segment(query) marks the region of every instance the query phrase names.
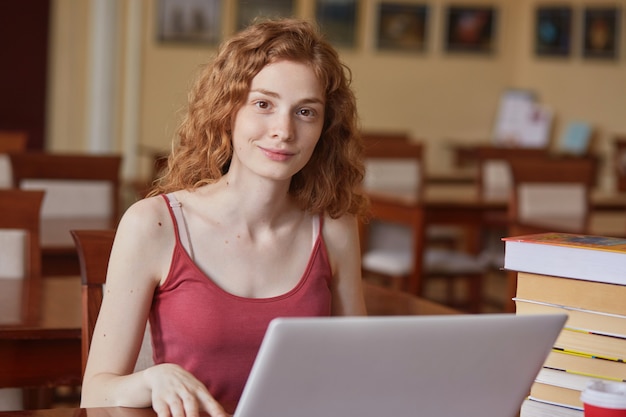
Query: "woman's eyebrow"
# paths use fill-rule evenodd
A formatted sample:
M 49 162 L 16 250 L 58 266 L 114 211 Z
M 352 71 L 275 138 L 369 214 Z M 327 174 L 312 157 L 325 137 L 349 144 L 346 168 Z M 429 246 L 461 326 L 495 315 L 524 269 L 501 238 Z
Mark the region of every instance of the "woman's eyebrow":
M 280 94 L 273 91 L 261 88 L 254 89 L 250 89 L 250 93 L 258 93 L 272 97 L 276 98 L 280 98 Z M 316 104 L 314 103 L 324 105 L 326 101 L 319 97 L 314 96 L 312 97 L 307 97 L 300 100 L 299 103 L 309 103 Z
M 263 89 L 265 88 L 255 88 L 251 89 L 249 94 L 254 94 L 252 93 L 261 94 L 275 98 L 280 98 L 280 94 L 274 91 Z M 326 101 L 319 97 L 306 97 L 298 101 L 299 104 L 318 104 L 324 106 L 326 105 Z
M 277 93 L 270 90 L 259 88 L 257 89 L 252 89 L 251 88 L 250 93 L 258 93 L 274 97 L 279 97 L 281 96 Z

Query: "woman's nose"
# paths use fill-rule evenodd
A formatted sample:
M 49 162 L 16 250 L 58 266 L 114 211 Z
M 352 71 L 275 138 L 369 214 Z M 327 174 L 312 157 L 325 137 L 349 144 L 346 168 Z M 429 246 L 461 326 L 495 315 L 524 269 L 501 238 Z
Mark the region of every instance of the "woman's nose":
M 281 140 L 291 140 L 293 137 L 293 120 L 292 115 L 287 112 L 277 112 L 272 119 L 271 126 L 271 136 Z

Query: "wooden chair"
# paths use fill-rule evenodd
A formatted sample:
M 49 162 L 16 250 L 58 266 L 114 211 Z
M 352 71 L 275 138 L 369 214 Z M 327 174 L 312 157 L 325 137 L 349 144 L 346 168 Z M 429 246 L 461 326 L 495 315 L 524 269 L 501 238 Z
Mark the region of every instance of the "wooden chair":
M 121 155 L 59 154 L 40 152 L 10 153 L 14 188 L 46 190 L 46 195 L 41 212 L 42 230 L 43 275 L 77 275 L 79 271 L 78 260 L 73 242 L 69 233 L 70 229 L 90 229 L 113 228 L 117 225 L 120 211 L 120 179 Z
M 422 145 L 397 142 L 388 143 L 378 138 L 365 138 L 366 174 L 364 181 L 364 188 L 371 191 L 370 196 L 372 220 L 361 228 L 361 246 L 363 250 L 363 268 L 365 272 L 387 277 L 395 287 L 402 287 L 412 293 L 419 295 L 422 291 L 422 256 L 413 256 L 413 253 L 422 255 L 425 236 L 424 211 L 421 201 L 423 192 L 422 181 Z M 413 203 L 400 207 L 384 197 L 379 197 L 374 191 L 387 191 L 391 189 L 403 190 L 415 196 Z
M 49 191 L 43 208 L 43 216 L 105 216 L 111 219 L 111 227 L 115 226 L 120 214 L 120 170 L 122 159 L 121 155 L 69 154 L 58 154 L 42 152 L 28 152 L 10 155 L 13 175 L 13 184 L 15 188 L 43 188 Z M 97 194 L 104 190 L 104 196 Z M 94 196 L 96 201 L 91 200 Z
M 486 201 L 508 200 L 513 187 L 513 181 L 510 164 L 511 159 L 534 158 L 547 156 L 547 150 L 543 148 L 526 148 L 508 147 L 480 146 L 475 149 L 475 156 L 478 166 L 476 184 L 479 199 Z M 489 259 L 490 267 L 499 269 L 503 266 L 504 246 L 500 239 L 507 233 L 508 225 L 508 217 L 506 213 L 499 210 L 494 210 L 483 213 L 481 237 L 477 235 L 475 245 L 481 248 L 485 257 Z
M 376 146 L 375 152 L 381 152 L 381 148 L 389 146 L 396 147 L 402 149 L 405 145 L 410 145 L 412 141 L 411 136 L 405 132 L 366 131 L 362 131 L 361 136 L 366 146 Z M 450 247 L 456 247 L 460 246 L 460 241 L 464 240 L 465 236 L 462 230 L 453 225 L 427 225 L 425 231 L 425 238 L 427 242 L 435 244 L 444 245 Z M 397 185 L 397 175 L 393 180 L 394 184 Z M 391 172 L 386 175 L 391 175 Z M 398 168 L 401 170 L 404 168 Z
M 11 153 L 16 153 L 25 152 L 27 147 L 27 142 L 28 136 L 26 131 L 12 131 L 0 130 L 0 189 L 7 188 L 11 188 L 13 183 L 12 178 L 12 174 L 10 160 L 8 154 Z
M 550 232 L 589 233 L 591 205 L 591 191 L 596 181 L 597 171 L 597 160 L 592 157 L 545 157 L 515 159 L 510 161 L 513 178 L 513 188 L 508 210 L 509 220 L 508 236 L 517 236 L 535 233 Z M 515 272 L 508 272 L 507 311 L 515 311 L 512 299 L 515 295 L 517 281 Z
M 543 148 L 519 148 L 505 147 L 483 146 L 475 149 L 475 154 L 479 165 L 477 182 L 479 197 L 486 200 L 495 199 L 508 199 L 512 187 L 513 181 L 509 161 L 512 159 L 541 157 L 547 155 L 547 150 Z
M 40 279 L 41 273 L 41 253 L 39 231 L 40 212 L 44 195 L 44 191 L 29 191 L 13 189 L 0 190 L 0 247 L 0 278 L 26 281 Z M 29 322 L 37 319 L 36 309 L 28 308 L 38 302 L 35 294 L 29 294 L 29 291 L 24 291 L 24 297 L 21 303 L 19 320 Z M 20 302 L 14 299 L 5 301 Z M 31 301 L 30 297 L 34 297 Z
M 468 254 L 452 250 L 431 248 L 427 245 L 424 207 L 422 203 L 424 167 L 423 160 L 423 145 L 419 143 L 394 141 L 388 142 L 376 140 L 366 141 L 365 145 L 366 167 L 364 186 L 370 197 L 372 212 L 372 218 L 369 224 L 362 226 L 361 241 L 362 249 L 362 264 L 364 275 L 373 275 L 387 278 L 396 287 L 421 296 L 424 291 L 423 279 L 436 276 L 446 278 L 448 286 L 448 304 L 455 304 L 452 298 L 454 278 L 464 278 L 469 285 L 469 309 L 473 312 L 478 312 L 482 303 L 482 284 L 485 268 L 481 261 Z M 412 196 L 409 200 L 400 202 L 394 201 L 393 192 Z
M 0 303 L 4 304 L 3 311 L 12 313 L 3 315 L 0 320 L 3 325 L 23 324 L 27 325 L 35 323 L 39 318 L 39 294 L 31 289 L 39 288 L 36 282 L 40 279 L 41 271 L 41 254 L 39 234 L 39 222 L 41 206 L 44 196 L 44 191 L 27 191 L 11 189 L 0 189 L 0 279 L 11 281 L 11 285 L 4 286 L 5 290 L 0 295 Z M 18 387 L 0 389 L 0 409 L 12 410 L 24 408 L 28 403 L 30 390 L 24 391 Z
M 115 229 L 105 230 L 72 230 L 71 232 L 79 256 L 82 292 L 82 367 L 84 372 L 94 329 L 101 306 L 103 297 L 109 258 L 115 235 Z M 147 327 L 135 370 L 145 369 L 152 364 L 151 342 L 149 328 Z
M 596 181 L 597 169 L 597 162 L 595 158 L 579 157 L 570 158 L 550 157 L 540 158 L 518 159 L 510 161 L 514 181 L 514 185 L 509 206 L 509 214 L 510 232 L 516 233 L 536 230 L 570 232 L 575 233 L 586 233 L 589 229 L 591 205 L 591 192 Z

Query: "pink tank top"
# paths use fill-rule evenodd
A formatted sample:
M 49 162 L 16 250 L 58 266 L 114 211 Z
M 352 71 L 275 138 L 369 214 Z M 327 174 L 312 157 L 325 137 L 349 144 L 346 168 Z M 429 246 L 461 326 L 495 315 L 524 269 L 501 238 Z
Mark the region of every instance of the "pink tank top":
M 154 363 L 175 363 L 189 371 L 205 384 L 209 391 L 229 413 L 233 413 L 241 394 L 269 322 L 278 316 L 329 316 L 331 312 L 331 297 L 330 286 L 332 274 L 322 234 L 322 216 L 315 220 L 319 226 L 307 267 L 298 284 L 286 294 L 270 298 L 246 298 L 237 296 L 224 291 L 199 269 L 185 249 L 181 239 L 188 239 L 184 219 L 181 225 L 182 211 L 178 211 L 178 223 L 174 211 L 179 204 L 174 201 L 167 204 L 175 227 L 176 241 L 169 273 L 164 283 L 156 289 L 150 314 Z

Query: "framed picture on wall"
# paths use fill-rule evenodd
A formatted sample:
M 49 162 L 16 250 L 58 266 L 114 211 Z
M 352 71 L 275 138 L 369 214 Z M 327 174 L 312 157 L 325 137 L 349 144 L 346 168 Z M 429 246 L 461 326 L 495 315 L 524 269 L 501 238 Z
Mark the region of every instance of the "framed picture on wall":
M 535 19 L 535 53 L 539 56 L 550 56 L 565 57 L 570 55 L 571 48 L 572 8 L 568 6 L 540 6 L 536 8 Z
M 494 8 L 489 6 L 465 7 L 467 6 L 450 6 L 447 8 L 445 32 L 445 49 L 449 52 L 490 53 L 494 52 L 494 39 L 496 12 Z
M 158 23 L 158 40 L 162 42 L 216 44 L 220 41 L 221 29 L 221 0 L 159 0 Z
M 357 18 L 357 0 L 316 0 L 315 7 L 315 14 L 318 23 L 330 42 L 339 47 L 352 48 L 356 46 Z
M 421 52 L 425 50 L 428 19 L 428 6 L 424 5 L 400 3 L 390 3 L 384 2 L 379 4 L 377 42 L 377 49 L 384 50 L 414 52 Z
M 250 24 L 255 18 L 269 18 L 292 17 L 294 12 L 294 0 L 239 0 L 237 10 L 237 29 L 239 30 L 244 28 Z
M 582 52 L 584 57 L 589 58 L 616 59 L 618 55 L 619 23 L 620 9 L 616 7 L 586 7 L 583 12 L 583 48 Z

